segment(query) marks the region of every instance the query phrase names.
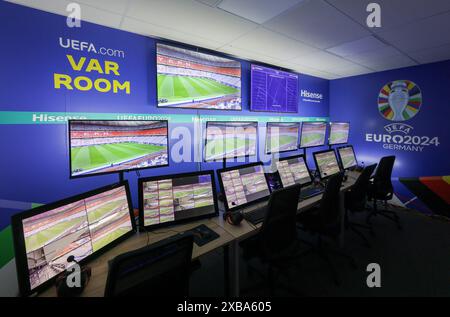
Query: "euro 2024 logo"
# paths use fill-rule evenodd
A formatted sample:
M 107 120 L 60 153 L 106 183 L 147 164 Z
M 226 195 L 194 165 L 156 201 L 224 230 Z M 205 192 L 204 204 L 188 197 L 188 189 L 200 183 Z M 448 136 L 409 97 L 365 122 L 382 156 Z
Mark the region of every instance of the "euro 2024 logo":
M 413 118 L 420 112 L 422 105 L 422 93 L 420 88 L 414 82 L 407 80 L 396 80 L 385 85 L 381 90 L 378 97 L 378 110 L 382 117 L 393 122 L 383 128 L 390 134 L 385 135 L 377 134 L 366 134 L 366 141 L 369 142 L 383 143 L 383 148 L 393 150 L 415 151 L 422 152 L 425 146 L 433 145 L 438 146 L 439 142 L 438 137 L 431 138 L 426 136 L 409 136 L 414 128 L 404 122 Z

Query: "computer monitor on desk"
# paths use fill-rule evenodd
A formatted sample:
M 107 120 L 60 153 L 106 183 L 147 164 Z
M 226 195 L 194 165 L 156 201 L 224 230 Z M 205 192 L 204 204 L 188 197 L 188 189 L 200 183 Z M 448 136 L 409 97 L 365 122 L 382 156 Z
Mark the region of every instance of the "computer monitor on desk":
M 270 195 L 270 190 L 263 167 L 263 164 L 261 162 L 223 169 L 217 171 L 221 188 L 221 190 L 225 197 L 225 205 L 226 211 L 230 211 L 240 209 L 255 203 L 268 199 Z
M 212 217 L 218 215 L 218 205 L 215 186 L 214 171 L 204 171 L 198 172 L 154 177 L 139 179 L 140 213 L 139 215 L 141 231 L 182 222 L 196 220 L 201 218 Z
M 317 169 L 318 169 L 321 180 L 324 180 L 340 172 L 340 167 L 338 163 L 336 155 L 334 150 L 327 150 L 313 153 L 314 158 Z
M 337 149 L 339 158 L 341 165 L 344 170 L 354 169 L 357 165 L 357 160 L 354 151 L 353 146 L 344 146 L 346 147 L 341 147 Z
M 276 162 L 277 170 L 283 187 L 287 187 L 292 185 L 299 184 L 303 187 L 311 184 L 313 180 L 306 162 L 304 155 L 295 156 L 284 158 Z

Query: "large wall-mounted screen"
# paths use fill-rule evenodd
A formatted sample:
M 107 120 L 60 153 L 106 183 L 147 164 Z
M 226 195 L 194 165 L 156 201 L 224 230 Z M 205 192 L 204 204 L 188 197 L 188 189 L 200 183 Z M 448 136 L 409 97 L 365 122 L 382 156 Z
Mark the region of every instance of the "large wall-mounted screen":
M 298 74 L 278 70 L 257 65 L 251 65 L 251 104 L 250 109 L 254 111 L 288 113 L 297 113 L 298 107 Z
M 92 255 L 119 241 L 124 239 L 135 231 L 134 219 L 129 192 L 128 182 L 104 188 L 49 205 L 42 206 L 14 216 L 12 221 L 13 225 L 14 240 L 19 277 L 19 282 L 22 295 L 26 295 L 42 287 L 72 265 L 68 258 L 72 257 L 79 262 L 85 260 Z
M 258 122 L 207 122 L 206 129 L 205 161 L 210 161 L 235 158 L 239 157 L 252 156 L 256 155 L 257 151 L 257 134 Z
M 300 147 L 303 148 L 321 146 L 325 144 L 325 139 L 326 135 L 327 125 L 325 122 L 303 122 L 301 130 L 301 138 Z
M 230 110 L 241 110 L 241 65 L 239 61 L 186 49 L 159 43 L 157 45 L 157 83 L 158 107 L 181 108 L 207 109 Z
M 141 169 L 153 167 L 167 166 L 169 164 L 168 157 L 168 121 L 162 121 L 97 121 L 93 120 L 79 121 L 69 121 L 70 163 L 71 177 L 76 177 Z

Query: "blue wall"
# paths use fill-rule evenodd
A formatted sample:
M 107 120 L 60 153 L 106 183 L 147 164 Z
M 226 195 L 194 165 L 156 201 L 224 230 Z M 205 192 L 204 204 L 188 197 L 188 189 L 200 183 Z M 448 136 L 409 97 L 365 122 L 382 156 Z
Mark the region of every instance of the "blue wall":
M 264 148 L 265 121 L 278 120 L 278 114 L 262 113 L 253 113 L 249 111 L 250 62 L 242 60 L 243 111 L 227 111 L 165 110 L 156 108 L 156 51 L 154 39 L 93 24 L 83 22 L 80 29 L 66 27 L 66 17 L 56 15 L 12 4 L 0 2 L 0 31 L 2 42 L 0 53 L 0 133 L 2 153 L 0 157 L 0 200 L 46 203 L 81 193 L 117 181 L 118 175 L 107 175 L 73 180 L 69 180 L 69 164 L 67 138 L 67 125 L 65 120 L 55 123 L 33 121 L 33 114 L 50 113 L 84 115 L 97 118 L 117 118 L 117 114 L 141 114 L 157 118 L 169 118 L 170 131 L 178 127 L 187 127 L 193 134 L 194 128 L 193 120 L 200 117 L 225 118 L 229 120 L 251 117 L 260 121 L 260 148 Z M 68 74 L 73 77 L 84 76 L 94 79 L 102 77 L 112 80 L 129 81 L 131 85 L 131 93 L 102 93 L 94 90 L 85 92 L 76 90 L 54 89 L 54 73 Z M 319 103 L 299 102 L 299 111 L 294 119 L 316 117 L 327 118 L 329 114 L 329 81 L 300 74 L 299 88 L 322 93 L 325 99 Z M 120 66 L 120 76 L 73 71 L 65 54 L 70 54 L 77 60 L 82 57 L 96 58 L 101 62 L 106 60 L 117 62 Z M 97 49 L 101 47 L 117 49 L 125 52 L 125 58 L 104 56 L 89 52 L 64 49 L 59 44 L 60 37 L 93 43 Z M 186 163 L 176 164 L 172 161 L 169 167 L 142 171 L 140 176 L 148 176 L 193 171 L 199 169 L 217 168 L 221 164 L 209 163 Z M 137 175 L 129 172 L 126 177 L 130 182 L 135 206 L 137 206 Z M 10 212 L 0 212 L 0 230 L 9 224 Z M 178 140 L 170 139 L 172 145 Z
M 393 174 L 394 178 L 403 177 L 438 176 L 450 175 L 450 147 L 448 141 L 449 136 L 450 98 L 448 92 L 450 85 L 450 61 L 413 67 L 330 81 L 330 120 L 342 120 L 351 122 L 350 143 L 354 145 L 359 161 L 372 162 L 378 162 L 380 157 L 388 155 L 396 155 L 397 159 Z M 419 112 L 412 119 L 402 122 L 413 128 L 409 133 L 395 132 L 391 134 L 385 130 L 385 126 L 393 123 L 382 116 L 378 110 L 378 96 L 382 88 L 388 83 L 397 80 L 408 80 L 414 82 L 422 90 L 422 105 Z M 387 149 L 383 147 L 386 142 L 375 143 L 366 141 L 366 134 L 402 135 L 417 136 L 423 140 L 437 138 L 439 145 L 434 144 L 426 145 L 420 144 L 418 148 Z M 404 202 L 412 198 L 401 184 L 396 182 L 395 186 L 400 199 Z

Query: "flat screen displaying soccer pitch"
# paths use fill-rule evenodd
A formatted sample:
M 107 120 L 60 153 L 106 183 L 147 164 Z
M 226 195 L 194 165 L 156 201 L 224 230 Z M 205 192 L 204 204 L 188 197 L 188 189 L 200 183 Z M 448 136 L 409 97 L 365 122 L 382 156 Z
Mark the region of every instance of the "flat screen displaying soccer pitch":
M 216 206 L 214 198 L 213 181 L 214 181 L 212 173 L 208 172 L 200 172 L 192 175 L 166 176 L 162 178 L 145 180 L 141 182 L 142 189 L 143 223 L 144 227 L 188 219 L 201 216 L 216 214 Z
M 210 161 L 256 155 L 257 151 L 257 134 L 258 122 L 207 122 L 206 129 L 205 161 Z
M 301 138 L 300 147 L 303 148 L 321 146 L 325 144 L 325 141 L 327 125 L 325 122 L 304 122 L 302 125 L 301 134 Z
M 299 134 L 299 130 L 300 126 L 299 123 L 272 123 L 267 123 L 266 142 L 266 154 L 275 153 L 285 152 L 290 151 L 294 151 L 298 149 Z
M 320 178 L 323 179 L 327 178 L 340 172 L 340 168 L 338 163 L 337 160 L 336 155 L 334 150 L 328 150 L 330 151 L 325 151 L 313 153 L 314 158 L 316 163 L 316 167 L 317 167 L 320 173 Z
M 157 46 L 157 83 L 158 107 L 184 108 L 205 109 L 234 110 L 241 110 L 241 64 L 237 61 L 221 57 L 158 43 Z
M 71 168 L 71 176 L 76 177 L 90 175 L 116 172 L 168 165 L 168 121 L 101 121 L 85 120 L 87 121 L 69 121 L 70 150 Z
M 352 146 L 346 146 L 348 147 L 343 147 L 338 149 L 338 154 L 343 168 L 345 169 L 349 169 L 354 167 L 358 165 L 355 155 L 354 151 Z
M 16 234 L 22 235 L 23 243 L 16 247 L 16 253 L 24 246 L 24 261 L 27 266 L 29 285 L 31 291 L 64 271 L 72 265 L 68 260 L 72 255 L 76 261 L 80 261 L 91 255 L 130 232 L 134 230 L 132 222 L 126 186 L 122 185 L 102 192 L 83 199 L 75 200 L 69 199 L 70 203 L 64 203 L 53 209 L 42 207 L 44 210 L 30 217 L 24 217 L 19 220 L 19 225 L 15 225 Z
M 330 128 L 329 145 L 344 144 L 348 142 L 350 125 L 349 123 L 337 122 L 331 122 L 330 124 Z

